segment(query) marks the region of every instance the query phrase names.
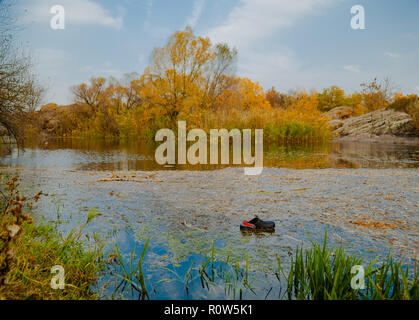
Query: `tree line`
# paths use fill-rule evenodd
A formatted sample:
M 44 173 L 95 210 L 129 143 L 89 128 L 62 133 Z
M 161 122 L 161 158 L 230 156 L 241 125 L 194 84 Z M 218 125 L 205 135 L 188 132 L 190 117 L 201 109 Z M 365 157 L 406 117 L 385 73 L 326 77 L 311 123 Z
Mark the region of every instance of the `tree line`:
M 61 136 L 93 136 L 127 138 L 136 137 L 152 140 L 156 132 L 161 128 L 175 128 L 177 121 L 186 121 L 190 128 L 198 127 L 207 130 L 214 128 L 263 128 L 265 138 L 269 140 L 287 139 L 308 140 L 329 138 L 328 120 L 323 113 L 340 106 L 349 106 L 353 108 L 353 115 L 359 115 L 391 106 L 398 101 L 399 109 L 406 111 L 417 108 L 418 99 L 416 95 L 405 96 L 395 93 L 389 78 L 382 81 L 376 79 L 362 84 L 359 92 L 348 94 L 336 85 L 325 89 L 321 92 L 298 90 L 282 93 L 273 88 L 266 91 L 259 83 L 247 78 L 236 77 L 235 72 L 238 51 L 223 43 L 213 44 L 209 38 L 195 35 L 191 28 L 187 27 L 170 36 L 166 45 L 153 51 L 150 64 L 141 75 L 135 73 L 127 74 L 121 79 L 99 77 L 72 87 L 74 104 L 65 107 L 52 104 L 45 106 L 43 110 L 51 113 L 54 120 L 49 123 L 51 133 Z M 37 126 L 45 126 L 45 121 Z
M 237 50 L 224 43 L 213 44 L 209 38 L 195 35 L 190 27 L 172 34 L 164 46 L 153 50 L 150 63 L 142 74 L 133 73 L 127 74 L 120 79 L 97 77 L 91 78 L 89 82 L 76 85 L 71 88 L 74 103 L 65 107 L 50 103 L 37 110 L 42 98 L 43 90 L 32 71 L 32 64 L 29 56 L 20 53 L 14 43 L 15 28 L 13 20 L 10 16 L 10 2 L 4 0 L 0 5 L 0 123 L 8 133 L 21 143 L 25 135 L 34 137 L 43 132 L 65 137 L 84 136 L 123 138 L 135 137 L 153 141 L 155 133 L 162 128 L 174 129 L 178 121 L 187 121 L 188 129 L 197 127 L 208 131 L 212 128 L 264 129 L 264 137 L 268 140 L 288 139 L 307 140 L 328 139 L 331 134 L 325 112 L 340 106 L 349 106 L 353 108 L 353 115 L 360 115 L 372 111 L 390 107 L 411 114 L 417 124 L 419 98 L 415 95 L 406 96 L 395 92 L 388 78 L 381 81 L 376 79 L 362 84 L 359 92 L 348 94 L 336 85 L 319 92 L 300 90 L 280 92 L 273 87 L 266 91 L 259 83 L 250 79 L 236 76 Z

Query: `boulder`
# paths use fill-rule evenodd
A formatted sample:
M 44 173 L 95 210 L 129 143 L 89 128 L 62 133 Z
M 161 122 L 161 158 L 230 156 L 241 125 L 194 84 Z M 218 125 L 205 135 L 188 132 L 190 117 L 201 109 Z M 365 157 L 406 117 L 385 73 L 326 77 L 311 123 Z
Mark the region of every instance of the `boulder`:
M 332 130 L 335 130 L 341 127 L 344 123 L 344 121 L 343 120 L 339 120 L 335 119 L 336 120 L 332 120 L 328 121 L 329 128 Z
M 36 116 L 38 127 L 47 133 L 53 135 L 62 132 L 63 127 L 65 127 L 65 123 L 69 121 L 70 118 L 75 119 L 83 117 L 85 118 L 91 116 L 91 109 L 88 105 L 82 104 L 75 104 L 63 106 L 59 106 L 53 103 L 43 105 L 37 113 L 36 111 Z
M 415 129 L 414 122 L 411 116 L 403 112 L 398 112 L 390 109 L 388 110 L 379 110 L 368 113 L 358 117 L 350 118 L 344 121 L 343 125 L 335 130 L 334 132 L 341 136 L 379 136 L 383 135 L 406 136 L 413 136 L 415 133 Z
M 332 109 L 326 113 L 325 114 L 326 117 L 331 120 L 341 120 L 349 118 L 353 113 L 354 111 L 352 107 L 346 106 L 341 106 Z

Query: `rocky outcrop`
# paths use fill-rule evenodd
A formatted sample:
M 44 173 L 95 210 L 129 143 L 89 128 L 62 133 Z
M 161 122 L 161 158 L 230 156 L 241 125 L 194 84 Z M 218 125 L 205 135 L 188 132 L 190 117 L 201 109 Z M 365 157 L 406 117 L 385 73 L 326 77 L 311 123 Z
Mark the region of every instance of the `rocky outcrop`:
M 339 120 L 335 119 L 336 120 L 330 120 L 328 123 L 328 125 L 331 130 L 335 130 L 343 126 L 344 122 L 343 120 Z
M 326 117 L 331 120 L 342 120 L 351 117 L 354 111 L 352 107 L 346 106 L 341 106 L 332 109 L 329 111 L 325 113 L 325 117 Z
M 65 107 L 60 107 L 53 103 L 52 103 L 42 106 L 38 113 L 38 119 L 41 129 L 49 133 L 57 133 L 60 128 L 60 121 L 57 119 L 60 119 L 62 115 L 65 111 Z
M 343 122 L 342 126 L 333 131 L 340 136 L 380 136 L 384 135 L 405 136 L 413 136 L 415 133 L 415 126 L 412 117 L 403 112 L 398 112 L 390 109 L 388 110 L 379 110 L 368 113 L 361 116 L 347 119 Z
M 75 104 L 64 106 L 59 106 L 53 103 L 42 106 L 41 108 L 36 114 L 38 125 L 43 132 L 54 135 L 59 133 L 63 131 L 63 126 L 65 126 L 66 122 L 71 121 L 70 119 L 76 119 L 79 117 L 84 117 L 88 116 L 91 111 L 90 107 L 86 105 L 80 104 Z

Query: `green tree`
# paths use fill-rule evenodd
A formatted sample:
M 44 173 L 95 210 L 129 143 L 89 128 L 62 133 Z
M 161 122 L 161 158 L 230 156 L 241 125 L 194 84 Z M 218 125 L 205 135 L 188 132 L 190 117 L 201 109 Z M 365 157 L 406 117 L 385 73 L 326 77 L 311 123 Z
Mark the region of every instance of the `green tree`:
M 319 93 L 317 97 L 319 102 L 318 107 L 320 111 L 325 112 L 326 112 L 336 107 L 337 107 L 345 105 L 345 92 L 344 90 L 337 86 L 332 86 L 329 88 L 324 89 L 322 93 Z

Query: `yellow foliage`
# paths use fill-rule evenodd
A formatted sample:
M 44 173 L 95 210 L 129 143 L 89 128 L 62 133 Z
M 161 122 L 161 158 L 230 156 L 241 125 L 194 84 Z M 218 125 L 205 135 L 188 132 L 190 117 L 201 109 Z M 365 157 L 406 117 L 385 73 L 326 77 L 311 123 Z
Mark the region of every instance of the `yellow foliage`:
M 75 102 L 74 107 L 62 107 L 52 104 L 45 106 L 41 112 L 56 112 L 55 120 L 59 122 L 56 135 L 93 135 L 126 138 L 137 136 L 152 140 L 156 131 L 162 128 L 174 128 L 179 120 L 187 121 L 188 127 L 197 127 L 207 130 L 214 128 L 263 128 L 267 140 L 290 139 L 306 140 L 311 139 L 327 139 L 330 135 L 326 117 L 321 116 L 323 112 L 337 106 L 345 105 L 353 107 L 355 115 L 360 115 L 372 110 L 388 105 L 389 88 L 387 83 L 381 84 L 375 80 L 363 86 L 362 92 L 346 95 L 343 89 L 333 86 L 319 93 L 302 91 L 286 94 L 278 92 L 273 88 L 266 92 L 259 83 L 248 78 L 241 78 L 234 76 L 234 67 L 237 51 L 225 44 L 212 44 L 209 38 L 194 35 L 191 28 L 187 27 L 182 31 L 175 32 L 163 47 L 154 49 L 151 64 L 142 75 L 128 75 L 122 80 L 98 78 L 92 78 L 89 83 L 83 83 L 72 88 Z M 417 115 L 415 98 L 406 99 L 400 94 L 396 94 L 393 100 L 401 102 L 395 105 Z

